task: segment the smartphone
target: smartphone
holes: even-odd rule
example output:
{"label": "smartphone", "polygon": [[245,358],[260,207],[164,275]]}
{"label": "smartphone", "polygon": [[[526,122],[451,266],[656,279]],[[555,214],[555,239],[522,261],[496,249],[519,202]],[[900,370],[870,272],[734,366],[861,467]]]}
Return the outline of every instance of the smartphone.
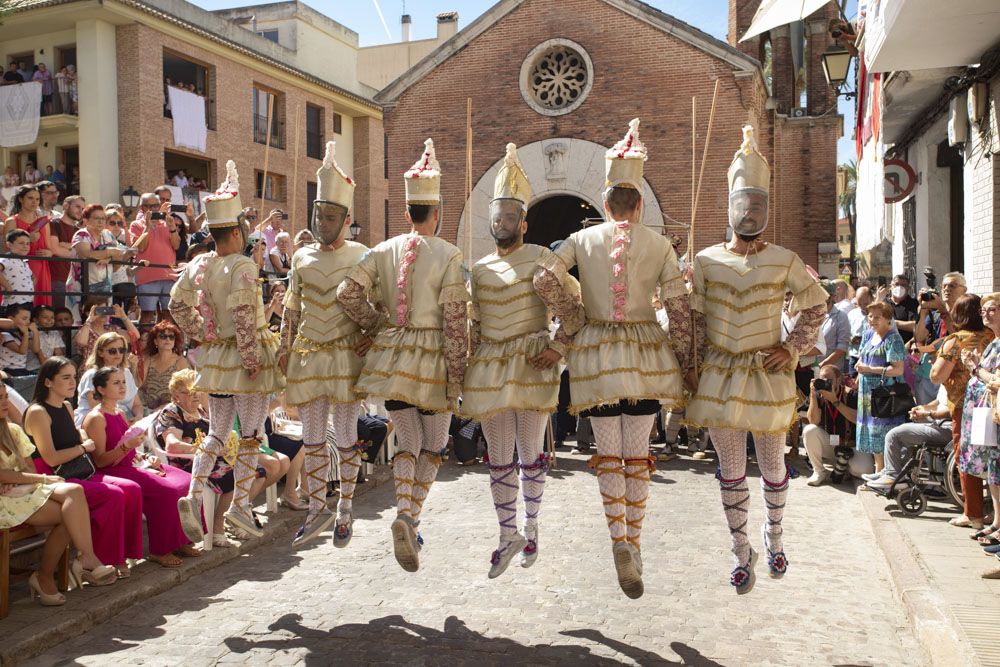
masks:
{"label": "smartphone", "polygon": [[879,287],[883,287],[886,286],[887,282],[886,278],[884,276],[880,276],[879,278],[878,276],[878,283],[877,283]]}
{"label": "smartphone", "polygon": [[155,211],[151,213],[150,218],[153,220],[165,220],[166,216],[164,212],[160,211]]}
{"label": "smartphone", "polygon": [[284,220],[288,220],[289,218],[289,214],[286,212],[282,212],[281,214],[281,218]]}
{"label": "smartphone", "polygon": [[104,316],[109,316],[114,314],[114,308],[111,306],[95,306],[94,311],[97,315]]}
{"label": "smartphone", "polygon": [[182,213],[186,212],[186,204],[171,204],[170,208],[171,212]]}

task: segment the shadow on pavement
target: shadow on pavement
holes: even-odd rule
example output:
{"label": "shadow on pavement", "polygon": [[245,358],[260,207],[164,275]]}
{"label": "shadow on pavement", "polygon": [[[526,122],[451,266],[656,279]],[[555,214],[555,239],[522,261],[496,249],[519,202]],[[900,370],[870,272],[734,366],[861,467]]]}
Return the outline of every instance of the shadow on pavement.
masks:
{"label": "shadow on pavement", "polygon": [[[270,625],[270,631],[290,633],[293,637],[274,639],[254,640],[243,637],[231,637],[224,641],[230,652],[238,655],[261,650],[270,652],[309,651],[299,659],[303,665],[328,665],[335,661],[342,664],[387,662],[402,664],[426,661],[430,664],[464,664],[473,661],[478,665],[495,664],[562,664],[621,665],[621,661],[594,654],[588,646],[575,644],[549,644],[527,645],[508,638],[486,636],[471,629],[456,616],[448,616],[442,630],[409,622],[399,615],[392,615],[362,623],[340,625],[326,631],[302,625],[299,614],[286,614]],[[683,659],[679,662],[668,660],[656,654],[606,637],[596,630],[563,631],[559,634],[602,644],[642,665],[696,665],[708,667],[721,667],[717,663],[702,656],[698,651],[676,641],[670,647]]]}

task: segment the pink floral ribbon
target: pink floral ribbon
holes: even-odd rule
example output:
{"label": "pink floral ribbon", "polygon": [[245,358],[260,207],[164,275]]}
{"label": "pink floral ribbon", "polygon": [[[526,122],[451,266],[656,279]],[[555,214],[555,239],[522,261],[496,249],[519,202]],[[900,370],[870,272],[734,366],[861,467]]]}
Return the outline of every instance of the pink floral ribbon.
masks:
{"label": "pink floral ribbon", "polygon": [[613,241],[610,256],[613,263],[612,270],[612,281],[610,286],[612,301],[612,310],[613,320],[617,322],[625,321],[624,310],[627,300],[627,277],[626,273],[627,253],[630,242],[630,224],[626,221],[614,223]]}
{"label": "pink floral ribbon", "polygon": [[412,266],[417,256],[416,250],[419,243],[419,235],[413,234],[406,242],[397,280],[397,286],[398,292],[396,308],[397,326],[409,326],[409,310],[407,292]]}
{"label": "pink floral ribbon", "polygon": [[[208,301],[206,289],[199,289],[199,301],[198,310],[203,319],[206,332],[205,341],[213,341],[217,339],[217,332],[214,312]],[[207,260],[203,260],[198,268],[197,273],[194,278],[194,282],[197,287],[201,288],[203,283],[208,262]]]}

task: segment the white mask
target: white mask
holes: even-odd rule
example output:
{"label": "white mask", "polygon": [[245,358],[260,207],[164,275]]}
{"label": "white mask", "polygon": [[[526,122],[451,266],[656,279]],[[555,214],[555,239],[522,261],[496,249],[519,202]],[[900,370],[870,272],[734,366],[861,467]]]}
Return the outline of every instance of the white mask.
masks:
{"label": "white mask", "polygon": [[907,292],[907,288],[904,286],[898,285],[893,287],[892,288],[891,293],[894,298],[900,299],[906,296]]}

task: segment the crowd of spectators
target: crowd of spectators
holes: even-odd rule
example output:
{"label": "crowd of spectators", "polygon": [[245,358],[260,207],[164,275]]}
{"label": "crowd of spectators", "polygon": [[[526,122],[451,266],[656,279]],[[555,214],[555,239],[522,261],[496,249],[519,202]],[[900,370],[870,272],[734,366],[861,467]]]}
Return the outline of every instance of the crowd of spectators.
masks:
{"label": "crowd of spectators", "polygon": [[78,114],[78,77],[75,65],[69,64],[60,68],[58,72],[53,73],[43,61],[30,66],[23,60],[11,60],[5,69],[0,63],[0,85],[5,86],[38,81],[42,87],[42,95],[40,112],[42,116],[57,114]]}
{"label": "crowd of spectators", "polygon": [[[201,553],[180,532],[175,501],[188,490],[192,453],[208,430],[206,398],[194,390],[197,343],[185,339],[168,314],[169,293],[179,266],[215,246],[190,203],[175,202],[167,184],[141,195],[138,208],[130,213],[117,204],[89,203],[79,196],[62,196],[52,180],[18,184],[4,226],[5,257],[0,258],[0,369],[4,382],[0,394],[0,527],[23,523],[62,527],[52,531],[40,566],[30,584],[43,604],[62,604],[66,598],[54,588],[52,555],[71,540],[77,551],[78,581],[102,586],[129,575],[129,562],[144,557],[167,568]],[[299,436],[282,431],[297,415],[276,397],[268,447],[261,452],[253,496],[284,479],[280,505],[298,511],[306,510],[298,486],[304,455]],[[283,226],[288,216],[274,209],[262,221],[251,206],[242,213],[254,230],[247,252],[256,259],[266,285],[269,324],[276,329],[280,324],[284,283],[295,246]],[[223,517],[233,492],[232,467],[221,457],[212,475],[212,485],[221,495],[214,517],[206,517],[214,526],[213,546],[225,547],[249,535],[224,528]],[[34,488],[36,480],[44,483],[11,509],[8,497],[16,487]],[[179,171],[171,181],[175,187],[192,188],[192,181],[184,173]],[[310,240],[307,233],[297,236],[298,247]],[[146,522],[147,548],[143,546],[143,516]]]}

